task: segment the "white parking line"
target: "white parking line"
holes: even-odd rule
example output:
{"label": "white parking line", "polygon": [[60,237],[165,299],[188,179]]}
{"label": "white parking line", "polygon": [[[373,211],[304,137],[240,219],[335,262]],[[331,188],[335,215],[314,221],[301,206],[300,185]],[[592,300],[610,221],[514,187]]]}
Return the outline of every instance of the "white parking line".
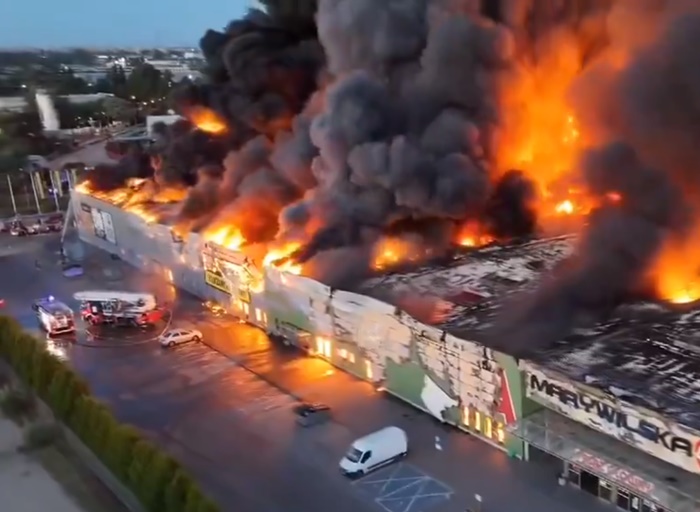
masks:
{"label": "white parking line", "polygon": [[449,500],[453,494],[453,490],[442,482],[426,474],[417,468],[409,464],[402,463],[380,471],[379,474],[369,476],[359,480],[354,483],[363,493],[370,496],[375,503],[387,512],[425,512],[440,503]]}

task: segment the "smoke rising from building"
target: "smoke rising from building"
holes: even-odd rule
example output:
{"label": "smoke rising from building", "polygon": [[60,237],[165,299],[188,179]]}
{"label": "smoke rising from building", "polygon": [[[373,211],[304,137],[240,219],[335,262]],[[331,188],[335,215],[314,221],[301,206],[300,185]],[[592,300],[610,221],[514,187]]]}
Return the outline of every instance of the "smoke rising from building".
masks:
{"label": "smoke rising from building", "polygon": [[[201,39],[209,81],[177,92],[178,109],[191,120],[166,129],[151,161],[156,187],[189,186],[175,221],[182,232],[225,227],[247,242],[299,242],[293,258],[308,265],[308,274],[333,285],[345,284],[369,269],[377,244],[390,235],[413,249],[411,261],[441,256],[464,226],[475,224],[492,237],[505,240],[528,235],[543,227],[563,196],[563,210],[587,219],[576,256],[542,284],[526,309],[500,323],[497,336],[517,347],[531,347],[561,336],[582,318],[598,318],[648,279],[670,237],[682,241],[698,233],[691,206],[699,191],[693,163],[698,162],[697,126],[700,86],[693,52],[700,40],[699,0],[580,0],[540,2],[533,0],[321,0],[301,3],[291,12],[285,2],[268,1],[268,12],[253,11],[221,32],[210,31]],[[140,176],[145,173],[133,164],[115,176]],[[98,169],[100,188],[119,185],[114,178],[103,180]]]}
{"label": "smoke rising from building", "polygon": [[[578,168],[592,196],[601,197],[612,194],[620,199],[606,204],[591,215],[574,257],[559,274],[547,280],[528,303],[497,329],[494,338],[512,350],[524,353],[550,344],[570,332],[573,326],[590,324],[609,312],[632,294],[649,286],[649,272],[667,270],[654,267],[669,240],[697,241],[697,212],[690,207],[699,193],[696,166],[700,153],[698,146],[690,141],[698,137],[700,81],[696,72],[694,49],[700,41],[700,2],[617,2],[611,13],[610,42],[605,56],[585,70],[571,87],[572,97],[581,120],[591,135],[592,148],[582,153]],[[625,25],[614,25],[625,14]],[[697,278],[697,270],[688,279]]]}

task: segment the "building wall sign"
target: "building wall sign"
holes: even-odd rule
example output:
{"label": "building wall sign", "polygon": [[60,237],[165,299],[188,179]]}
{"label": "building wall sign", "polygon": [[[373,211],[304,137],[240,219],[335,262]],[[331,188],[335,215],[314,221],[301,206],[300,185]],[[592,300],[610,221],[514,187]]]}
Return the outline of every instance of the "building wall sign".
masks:
{"label": "building wall sign", "polygon": [[227,282],[220,273],[215,272],[210,270],[205,270],[205,282],[210,286],[231,296],[231,291],[229,286]]}
{"label": "building wall sign", "polygon": [[542,372],[528,367],[526,395],[533,399],[580,423],[612,436],[649,454],[696,474],[700,474],[700,438],[682,430],[678,425],[653,417],[649,417],[629,405],[609,399],[598,397],[579,389],[573,384],[549,377]]}
{"label": "building wall sign", "polygon": [[606,461],[602,458],[581,450],[577,450],[571,459],[572,462],[596,474],[614,482],[633,492],[650,497],[654,497],[655,484],[644,479],[626,469]]}

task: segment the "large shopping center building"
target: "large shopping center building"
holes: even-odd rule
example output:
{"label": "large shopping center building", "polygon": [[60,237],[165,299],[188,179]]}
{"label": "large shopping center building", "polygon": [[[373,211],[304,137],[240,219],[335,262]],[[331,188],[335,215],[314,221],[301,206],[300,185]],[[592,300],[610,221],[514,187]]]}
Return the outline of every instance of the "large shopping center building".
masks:
{"label": "large shopping center building", "polygon": [[563,476],[569,483],[632,512],[663,511],[688,512],[700,510],[700,345],[695,338],[700,317],[697,311],[669,311],[649,304],[621,309],[617,317],[593,332],[581,334],[539,354],[532,360],[520,362],[528,398],[544,407],[510,426],[512,433],[525,441],[529,452],[545,453],[561,461]]}
{"label": "large shopping center building", "polygon": [[[535,283],[539,275],[572,252],[572,239],[565,237],[481,250],[456,256],[446,263],[370,278],[351,293],[272,266],[260,266],[246,256],[191,234],[184,241],[169,228],[91,196],[74,191],[70,209],[82,241],[115,255],[146,272],[158,274],[175,285],[205,299],[214,300],[245,320],[400,398],[422,410],[523,460],[546,460],[558,465],[562,481],[631,511],[700,511],[700,345],[685,333],[694,331],[693,312],[670,311],[654,305],[630,306],[616,318],[590,332],[581,333],[524,361],[478,342],[498,308],[495,298]],[[392,297],[421,297],[432,296],[430,315],[420,321],[408,315]]]}

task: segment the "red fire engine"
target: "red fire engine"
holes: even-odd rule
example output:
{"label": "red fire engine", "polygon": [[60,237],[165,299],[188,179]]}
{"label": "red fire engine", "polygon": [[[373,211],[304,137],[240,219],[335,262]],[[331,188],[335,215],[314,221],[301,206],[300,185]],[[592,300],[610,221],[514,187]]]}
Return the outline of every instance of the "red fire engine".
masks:
{"label": "red fire engine", "polygon": [[162,320],[166,310],[158,305],[156,298],[153,294],[115,291],[87,291],[74,294],[74,298],[81,302],[80,314],[82,319],[91,325],[104,325],[149,327]]}

